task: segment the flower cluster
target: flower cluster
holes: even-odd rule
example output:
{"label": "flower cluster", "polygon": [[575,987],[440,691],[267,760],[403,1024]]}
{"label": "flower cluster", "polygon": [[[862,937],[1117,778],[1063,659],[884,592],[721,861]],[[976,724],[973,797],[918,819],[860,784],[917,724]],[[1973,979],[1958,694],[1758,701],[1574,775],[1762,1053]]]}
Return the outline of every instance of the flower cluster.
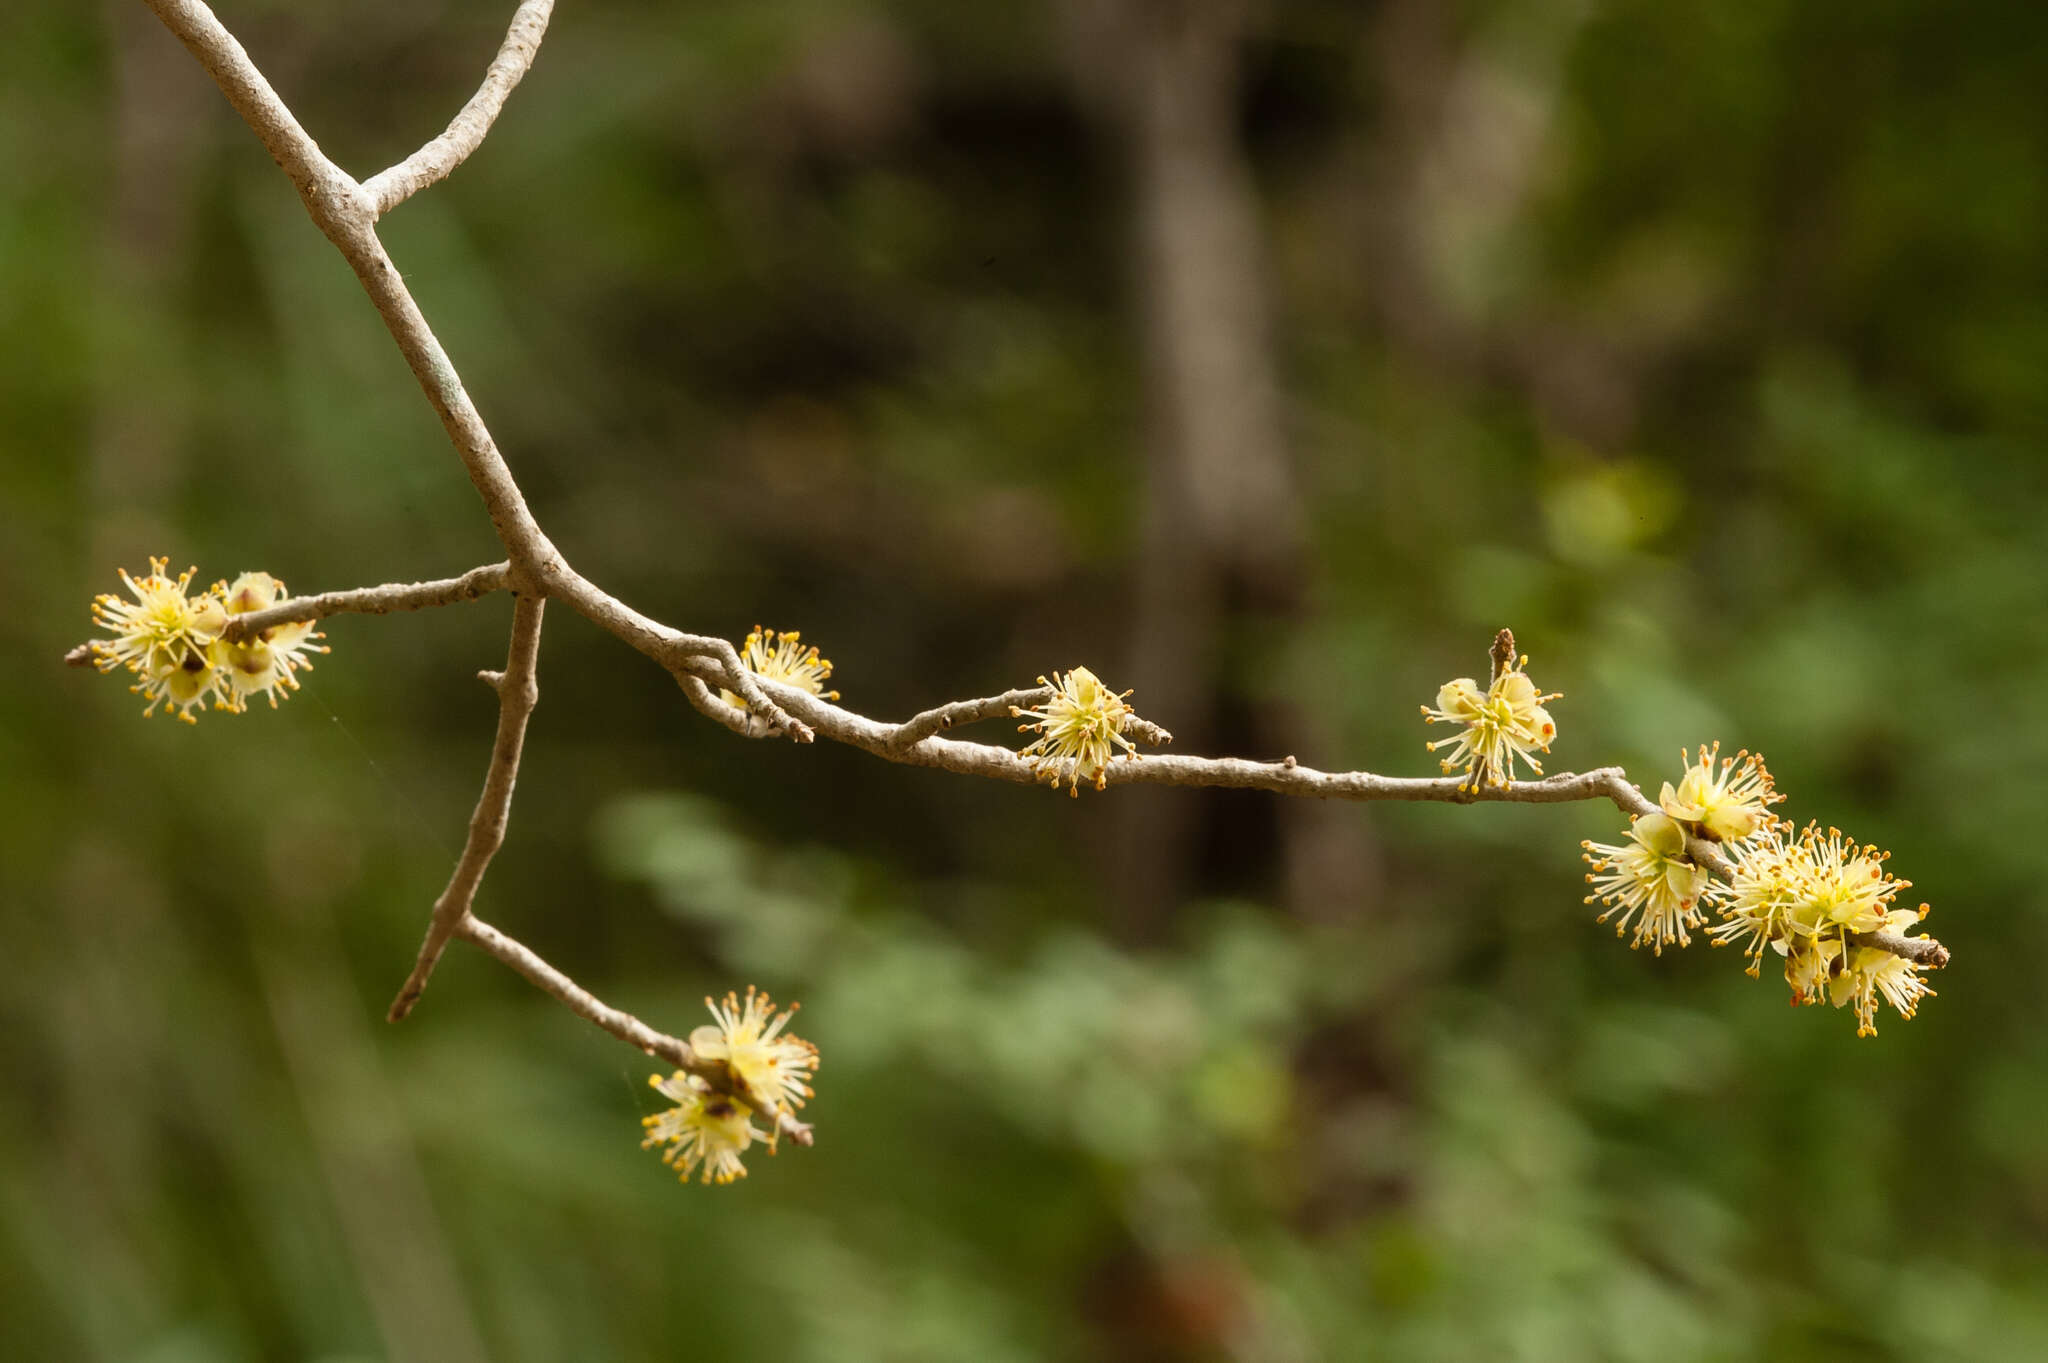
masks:
{"label": "flower cluster", "polygon": [[122,667],[140,678],[131,689],[150,699],[144,714],[153,714],[159,704],[185,722],[197,722],[191,712],[210,698],[213,708],[241,714],[255,695],[266,695],[272,707],[300,685],[296,673],[313,667],[306,654],[327,651],[310,621],[279,624],[232,641],[223,637],[231,618],[270,607],[287,594],[283,583],[263,572],[244,573],[232,582],[218,582],[195,595],[190,590],[197,568],[189,568],[175,579],[168,578],[166,559],[152,558],[150,573],[138,580],[123,570],[119,573],[134,600],[103,593],[93,601],[93,623],[113,636],[90,643],[94,665],[105,673]]}
{"label": "flower cluster", "polygon": [[1718,906],[1722,919],[1712,930],[1717,945],[1741,941],[1750,960],[1748,974],[1757,976],[1766,945],[1783,958],[1793,1004],[1855,1004],[1859,1035],[1874,1035],[1877,1002],[1880,995],[1904,1018],[1912,1018],[1920,998],[1933,993],[1920,977],[1921,964],[1857,941],[1856,933],[1902,932],[1924,918],[1928,907],[1895,908],[1892,901],[1911,883],[1893,877],[1883,868],[1890,854],[1854,841],[1836,829],[1810,824],[1794,836],[1781,827],[1734,849],[1735,873]]}
{"label": "flower cluster", "polygon": [[[840,698],[838,691],[825,691],[824,683],[832,674],[834,664],[820,656],[819,647],[802,645],[798,631],[781,632],[757,626],[748,635],[740,652],[741,663],[758,676],[805,691],[812,695],[835,701]],[[733,691],[721,689],[720,696],[728,704],[740,710],[748,709],[745,700]]]}
{"label": "flower cluster", "polygon": [[784,1031],[797,1006],[777,1013],[769,996],[749,987],[744,1001],[729,991],[722,1002],[705,999],[716,1023],[697,1027],[688,1040],[699,1059],[723,1064],[737,1092],[759,1101],[770,1130],[764,1133],[751,1124],[757,1110],[747,1099],[720,1091],[698,1075],[678,1070],[668,1077],[650,1076],[650,1085],[677,1104],[667,1110],[641,1119],[647,1132],[641,1148],[664,1146],[662,1157],[686,1181],[701,1164],[703,1182],[728,1183],[747,1175],[741,1157],[756,1141],[765,1142],[773,1153],[779,1135],[781,1115],[803,1106],[813,1092],[808,1082],[819,1064],[815,1045]]}
{"label": "flower cluster", "polygon": [[[1453,723],[1462,727],[1456,736],[1427,744],[1430,751],[1449,746],[1452,752],[1440,762],[1445,774],[1464,768],[1463,790],[1477,791],[1482,785],[1501,787],[1512,783],[1514,761],[1519,758],[1540,776],[1543,770],[1534,753],[1548,752],[1557,730],[1545,706],[1562,693],[1541,694],[1525,672],[1526,654],[1502,668],[1483,692],[1472,678],[1458,678],[1444,685],[1437,694],[1437,707],[1420,706],[1427,723]],[[1509,640],[1503,652],[1513,649]]]}
{"label": "flower cluster", "polygon": [[1648,944],[1659,955],[1665,945],[1690,946],[1691,930],[1704,925],[1706,907],[1722,889],[1689,853],[1693,838],[1714,842],[1731,851],[1774,834],[1776,821],[1768,806],[1782,800],[1761,757],[1744,751],[1733,758],[1719,758],[1719,744],[1680,755],[1686,767],[1676,787],[1667,782],[1661,788],[1659,811],[1634,818],[1627,842],[1617,845],[1581,843],[1591,870],[1586,878],[1594,891],[1586,899],[1606,906],[1598,921],[1616,918],[1618,936],[1634,921],[1633,949]]}
{"label": "flower cluster", "polygon": [[[1677,785],[1663,784],[1658,811],[1634,818],[1627,841],[1618,845],[1584,843],[1592,901],[1606,906],[1598,921],[1617,917],[1618,935],[1634,923],[1634,946],[1688,945],[1711,907],[1721,920],[1707,930],[1715,946],[1741,942],[1755,978],[1766,946],[1783,958],[1793,1004],[1855,1005],[1859,1035],[1874,1035],[1877,1003],[1881,996],[1903,1017],[1912,1018],[1920,998],[1932,993],[1921,978],[1922,964],[1858,940],[1858,934],[1903,931],[1928,911],[1892,908],[1894,898],[1910,884],[1884,872],[1887,853],[1811,824],[1795,834],[1769,807],[1783,800],[1759,754],[1720,758],[1717,745],[1680,756],[1687,767]],[[1718,845],[1734,869],[1726,885],[1714,880],[1694,857],[1694,841]]]}
{"label": "flower cluster", "polygon": [[1034,776],[1046,777],[1055,790],[1064,777],[1072,797],[1077,795],[1080,781],[1087,778],[1098,791],[1105,788],[1107,767],[1120,748],[1128,760],[1140,757],[1133,742],[1122,732],[1134,711],[1124,698],[1132,692],[1115,693],[1085,667],[1075,667],[1063,676],[1055,671],[1051,680],[1040,676],[1039,685],[1054,687],[1054,693],[1042,708],[1011,707],[1012,716],[1035,721],[1019,726],[1019,732],[1036,732],[1041,736],[1019,751],[1019,756],[1031,762]]}

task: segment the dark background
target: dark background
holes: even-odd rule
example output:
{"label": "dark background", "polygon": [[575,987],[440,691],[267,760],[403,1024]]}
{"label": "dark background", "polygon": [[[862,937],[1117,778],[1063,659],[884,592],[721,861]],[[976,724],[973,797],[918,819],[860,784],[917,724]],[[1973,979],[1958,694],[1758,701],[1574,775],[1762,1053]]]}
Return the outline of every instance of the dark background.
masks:
{"label": "dark background", "polygon": [[[846,749],[746,742],[701,720],[649,663],[557,606],[512,827],[478,909],[618,1005],[686,1034],[706,993],[754,982],[794,998],[822,1052],[815,1149],[759,1158],[734,1188],[683,1187],[636,1145],[651,1064],[459,945],[407,1025],[384,1024],[486,765],[509,603],[328,624],[332,652],[284,710],[149,723],[119,683],[60,666],[119,567],[266,568],[302,591],[452,574],[500,556],[472,489],[377,318],[259,145],[142,4],[26,0],[0,20],[0,788],[0,1336],[9,1357],[143,1360],[729,1358],[766,1337],[784,1359],[2016,1359],[2048,1356],[2048,1032],[2041,1026],[2048,586],[2048,8],[1909,0],[1274,3],[565,3],[529,78],[474,161],[387,219],[386,239],[556,543],[592,579],[676,626],[737,638],[758,621],[821,643],[850,706],[886,718],[1085,663],[1193,750],[1428,775],[1418,706],[1512,624],[1561,725],[1553,771],[1622,762],[1654,792],[1686,743],[1762,747],[1792,814],[1886,845],[1956,957],[1919,1016],[1859,1042],[1848,1012],[1792,1010],[1730,950],[1631,954],[1582,907],[1578,840],[1621,831],[1609,807],[1355,807],[1177,790],[1066,797],[888,765]],[[481,78],[509,3],[264,3],[222,12],[328,154],[365,177],[435,133]]]}

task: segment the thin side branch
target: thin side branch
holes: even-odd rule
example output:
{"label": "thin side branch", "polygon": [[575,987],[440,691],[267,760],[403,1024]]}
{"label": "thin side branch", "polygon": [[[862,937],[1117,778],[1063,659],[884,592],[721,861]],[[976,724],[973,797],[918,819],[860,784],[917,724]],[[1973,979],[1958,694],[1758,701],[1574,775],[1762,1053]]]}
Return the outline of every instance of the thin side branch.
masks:
{"label": "thin side branch", "polygon": [[1859,944],[1874,947],[1934,969],[1944,968],[1949,962],[1950,953],[1938,940],[1925,937],[1908,937],[1887,931],[1852,934],[1852,940]]}
{"label": "thin side branch", "polygon": [[[951,702],[922,712],[896,726],[892,740],[894,746],[907,747],[957,726],[988,719],[1012,716],[1017,710],[1044,704],[1056,693],[1049,684],[1031,688],[1012,690],[997,696]],[[1125,733],[1150,746],[1171,744],[1172,734],[1160,726],[1129,713],[1125,720]]]}
{"label": "thin side branch", "polygon": [[510,586],[510,562],[502,562],[476,568],[455,578],[403,584],[387,584],[293,598],[264,609],[230,618],[222,636],[231,642],[280,624],[319,620],[341,613],[383,614],[412,611],[472,601]]}
{"label": "thin side branch", "polygon": [[602,1002],[522,943],[488,923],[473,916],[463,922],[456,934],[512,968],[582,1017],[648,1055],[660,1058],[678,1068],[694,1071],[701,1063],[686,1041],[657,1031],[636,1017]]}
{"label": "thin side branch", "polygon": [[517,777],[527,723],[538,699],[537,656],[545,601],[539,597],[520,596],[516,602],[507,666],[495,684],[500,706],[496,738],[480,798],[472,816],[465,844],[446,888],[434,905],[428,931],[412,971],[390,1007],[388,1017],[393,1023],[404,1019],[420,997],[449,940],[469,915],[474,897],[493,856],[502,844]]}
{"label": "thin side branch", "polygon": [[750,716],[733,707],[709,687],[705,681],[691,672],[676,672],[675,677],[686,698],[694,708],[709,718],[743,737],[753,738],[766,736],[753,727]]}
{"label": "thin side branch", "polygon": [[907,747],[958,725],[1010,715],[1014,709],[1045,704],[1054,693],[1050,685],[1007,691],[998,696],[952,702],[924,711],[896,726],[890,741],[894,747]]}
{"label": "thin side branch", "polygon": [[[1162,727],[1134,714],[1126,715],[1123,728],[1126,734],[1149,746],[1162,746],[1174,742],[1172,733]],[[1291,758],[1285,760],[1287,765],[1292,763]]]}
{"label": "thin side branch", "polygon": [[[1642,798],[1617,766],[1580,774],[1564,773],[1538,781],[1461,791],[1461,777],[1401,778],[1362,772],[1327,773],[1293,762],[1256,762],[1240,758],[1154,755],[1112,762],[1105,771],[1107,785],[1141,784],[1262,789],[1281,794],[1364,801],[1495,802],[1551,803],[1598,798],[1609,798],[1631,812]],[[900,730],[936,712],[928,711],[899,726],[872,720],[801,690],[762,678],[760,685],[778,704],[810,725],[820,736],[862,749],[889,761],[1026,784],[1041,780],[1031,763],[1007,747],[931,736],[906,745],[895,741]],[[988,701],[959,702],[971,710]]]}
{"label": "thin side branch", "polygon": [[[232,643],[277,625],[318,620],[342,613],[382,614],[413,611],[471,601],[511,586],[511,564],[505,562],[477,567],[456,578],[350,589],[289,599],[264,609],[230,617],[220,637]],[[71,648],[63,657],[68,666],[93,666],[97,660],[92,642]]]}
{"label": "thin side branch", "polygon": [[532,65],[547,28],[554,0],[522,0],[514,15],[501,48],[489,66],[482,85],[442,133],[401,162],[365,181],[362,188],[371,197],[377,217],[382,217],[417,192],[447,177],[481,145],[510,95]]}
{"label": "thin side branch", "polygon": [[774,1113],[779,1130],[803,1146],[813,1144],[812,1127],[748,1090],[722,1061],[702,1060],[685,1041],[657,1031],[630,1014],[604,1003],[520,942],[487,923],[472,916],[462,921],[457,934],[508,966],[576,1013],[615,1037],[704,1080],[717,1090],[735,1096],[759,1113]]}

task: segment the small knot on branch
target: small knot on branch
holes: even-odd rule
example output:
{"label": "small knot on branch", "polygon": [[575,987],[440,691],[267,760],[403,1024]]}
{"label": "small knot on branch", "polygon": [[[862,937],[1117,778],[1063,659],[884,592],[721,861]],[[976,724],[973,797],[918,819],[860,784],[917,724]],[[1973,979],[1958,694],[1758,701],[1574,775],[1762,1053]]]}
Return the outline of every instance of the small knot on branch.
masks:
{"label": "small knot on branch", "polygon": [[1157,746],[1170,745],[1173,741],[1173,735],[1160,725],[1132,714],[1126,714],[1124,721],[1124,730],[1148,745]]}
{"label": "small knot on branch", "polygon": [[759,716],[765,722],[778,726],[786,737],[799,744],[808,744],[814,742],[815,734],[811,727],[778,709],[773,715],[765,714]]}

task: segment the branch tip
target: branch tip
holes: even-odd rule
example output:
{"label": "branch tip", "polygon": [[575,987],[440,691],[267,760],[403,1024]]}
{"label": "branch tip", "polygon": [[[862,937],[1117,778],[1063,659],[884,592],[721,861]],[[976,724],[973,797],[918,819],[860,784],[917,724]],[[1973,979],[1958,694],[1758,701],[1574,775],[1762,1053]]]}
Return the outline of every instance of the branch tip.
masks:
{"label": "branch tip", "polygon": [[530,69],[546,32],[554,0],[524,0],[515,11],[499,51],[489,65],[481,86],[441,133],[399,163],[370,178],[361,186],[369,213],[381,218],[413,195],[447,177],[480,147],[512,92]]}
{"label": "branch tip", "polygon": [[524,732],[538,698],[536,671],[545,600],[539,597],[517,596],[505,670],[494,675],[499,702],[499,722],[483,786],[469,825],[464,846],[442,895],[436,900],[418,957],[388,1015],[394,1021],[404,1018],[425,988],[449,941],[474,922],[470,908],[492,858],[502,844],[523,749]]}
{"label": "branch tip", "polygon": [[1516,655],[1515,640],[1511,629],[1503,627],[1496,635],[1490,647],[1490,682],[1498,680],[1503,673],[1513,667]]}

